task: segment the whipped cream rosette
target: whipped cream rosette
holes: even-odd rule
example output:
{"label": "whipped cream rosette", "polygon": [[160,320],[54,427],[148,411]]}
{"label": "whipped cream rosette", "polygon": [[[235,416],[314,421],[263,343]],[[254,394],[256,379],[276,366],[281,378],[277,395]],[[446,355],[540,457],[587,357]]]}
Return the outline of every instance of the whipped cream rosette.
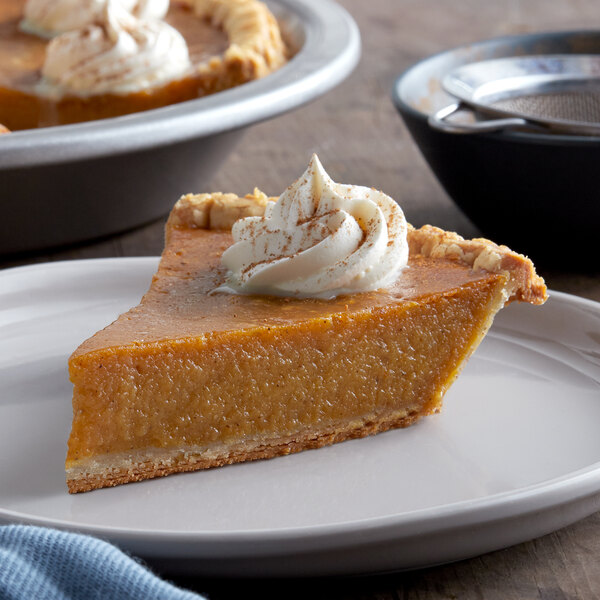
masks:
{"label": "whipped cream rosette", "polygon": [[277,202],[267,207],[264,216],[243,218],[234,224],[232,232],[235,243],[223,253],[222,262],[229,271],[227,285],[217,289],[235,293],[306,297],[330,298],[343,294],[373,290],[389,286],[408,261],[407,224],[401,209],[392,198],[371,188],[334,183],[324,170],[317,156],[313,155],[306,172],[280,196]]}
{"label": "whipped cream rosette", "polygon": [[187,45],[180,33],[163,21],[152,19],[138,19],[124,9],[118,0],[109,0],[104,8],[102,22],[78,30],[65,33],[53,39],[48,45],[45,63],[42,70],[43,79],[39,90],[40,94],[90,96],[109,93],[124,94],[152,88],[182,77],[191,67]]}
{"label": "whipped cream rosette", "polygon": [[[79,29],[101,21],[106,6],[109,0],[27,0],[24,9],[24,18],[20,25],[23,30],[42,37],[50,38],[65,32]],[[116,0],[123,8],[138,18],[147,19],[161,19],[166,16],[169,6],[169,0]]]}

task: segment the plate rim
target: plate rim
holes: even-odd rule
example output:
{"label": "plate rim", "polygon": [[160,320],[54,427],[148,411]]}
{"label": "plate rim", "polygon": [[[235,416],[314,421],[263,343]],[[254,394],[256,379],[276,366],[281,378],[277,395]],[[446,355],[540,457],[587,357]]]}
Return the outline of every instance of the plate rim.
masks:
{"label": "plate rim", "polygon": [[[102,536],[123,543],[149,543],[180,545],[181,555],[187,556],[191,545],[197,558],[210,545],[209,556],[230,556],[234,545],[238,553],[244,547],[260,552],[265,552],[282,541],[286,541],[286,552],[306,551],[326,546],[332,548],[346,546],[359,533],[362,543],[381,542],[444,530],[458,529],[480,524],[488,524],[570,504],[600,495],[600,456],[597,462],[563,475],[514,490],[412,511],[357,520],[315,525],[269,529],[234,530],[225,532],[154,530],[83,524],[65,520],[31,516],[26,512],[7,509],[0,506],[0,523],[25,523]],[[31,273],[37,270],[66,269],[85,266],[109,269],[114,265],[150,267],[157,264],[159,257],[154,256],[115,257],[57,261],[0,269],[0,281],[6,277]],[[559,291],[550,291],[548,301],[572,308],[579,307],[591,309],[595,315],[600,316],[600,302]],[[177,556],[177,552],[170,552],[171,556]]]}

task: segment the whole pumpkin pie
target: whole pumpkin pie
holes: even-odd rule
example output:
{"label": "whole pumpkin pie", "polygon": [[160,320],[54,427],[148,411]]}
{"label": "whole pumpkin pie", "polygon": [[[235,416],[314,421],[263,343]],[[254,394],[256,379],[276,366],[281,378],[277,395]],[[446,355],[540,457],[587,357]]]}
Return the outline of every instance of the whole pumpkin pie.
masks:
{"label": "whole pumpkin pie", "polygon": [[[316,157],[303,177],[277,200],[257,191],[244,197],[218,193],[183,196],[176,204],[166,225],[166,246],[153,282],[140,304],[83,343],[69,359],[70,376],[74,385],[73,420],[66,464],[68,489],[73,493],[171,474],[286,454],[410,425],[422,417],[439,411],[444,394],[484,336],[498,310],[514,300],[542,304],[547,290],[528,259],[488,240],[468,240],[428,225],[414,230],[388,197],[371,189],[333,184],[321,170]],[[302,230],[278,232],[272,226],[279,218]],[[379,267],[392,264],[392,276]]]}
{"label": "whole pumpkin pie", "polygon": [[12,130],[73,123],[117,116],[165,106],[224,90],[264,76],[282,66],[287,61],[287,51],[276,20],[265,5],[257,0],[174,0],[170,2],[163,0],[0,0],[0,121]]}

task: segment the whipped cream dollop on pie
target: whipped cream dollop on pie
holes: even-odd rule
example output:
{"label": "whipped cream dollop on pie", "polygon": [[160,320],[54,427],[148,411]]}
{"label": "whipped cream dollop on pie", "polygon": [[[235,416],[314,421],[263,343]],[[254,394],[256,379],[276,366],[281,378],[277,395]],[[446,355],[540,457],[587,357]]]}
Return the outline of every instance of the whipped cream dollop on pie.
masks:
{"label": "whipped cream dollop on pie", "polygon": [[394,200],[382,192],[366,187],[334,183],[323,168],[317,156],[313,156],[305,173],[284,192],[275,203],[268,205],[263,216],[240,219],[233,225],[232,232],[235,243],[223,253],[222,264],[229,270],[227,284],[217,290],[236,293],[304,297],[332,298],[338,295],[379,289],[391,285],[408,260],[407,225],[403,212]]}
{"label": "whipped cream dollop on pie", "polygon": [[70,95],[87,96],[110,93],[123,94],[152,88],[183,76],[191,67],[187,45],[181,34],[165,22],[157,19],[138,19],[126,10],[118,0],[109,0],[103,10],[101,22],[57,36],[48,44],[45,61],[42,70],[43,79],[39,88],[40,93],[51,95]]}
{"label": "whipped cream dollop on pie", "polygon": [[[79,29],[101,21],[104,9],[110,0],[27,0],[24,9],[24,18],[20,25],[23,30],[40,36],[50,38],[65,32]],[[169,0],[114,0],[126,10],[139,18],[163,19],[167,14],[169,6]]]}

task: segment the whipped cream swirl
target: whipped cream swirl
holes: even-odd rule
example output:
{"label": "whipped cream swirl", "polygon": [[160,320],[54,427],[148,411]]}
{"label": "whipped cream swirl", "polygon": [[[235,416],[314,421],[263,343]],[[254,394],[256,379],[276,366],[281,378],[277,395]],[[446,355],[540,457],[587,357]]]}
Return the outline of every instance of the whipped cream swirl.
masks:
{"label": "whipped cream swirl", "polygon": [[43,80],[40,86],[39,93],[49,95],[69,95],[88,96],[109,93],[123,94],[152,88],[181,77],[191,68],[187,45],[180,33],[166,23],[155,19],[138,19],[124,9],[117,0],[109,0],[104,9],[102,22],[82,29],[65,33],[55,38],[48,44],[45,62],[42,69]]}
{"label": "whipped cream swirl", "polygon": [[280,196],[277,202],[268,206],[263,217],[247,217],[236,222],[232,229],[234,244],[223,253],[222,262],[229,271],[227,284],[216,290],[234,293],[325,298],[332,298],[338,295],[379,289],[391,285],[408,260],[407,224],[402,211],[395,201],[381,192],[366,187],[338,184],[332,181],[323,168],[317,156],[313,155],[306,172]]}
{"label": "whipped cream swirl", "polygon": [[[22,30],[45,38],[50,38],[65,32],[80,29],[89,25],[100,22],[108,0],[27,0],[24,9],[24,18],[20,25]],[[123,8],[138,18],[147,19],[161,19],[166,16],[169,6],[169,0],[116,0]]]}

